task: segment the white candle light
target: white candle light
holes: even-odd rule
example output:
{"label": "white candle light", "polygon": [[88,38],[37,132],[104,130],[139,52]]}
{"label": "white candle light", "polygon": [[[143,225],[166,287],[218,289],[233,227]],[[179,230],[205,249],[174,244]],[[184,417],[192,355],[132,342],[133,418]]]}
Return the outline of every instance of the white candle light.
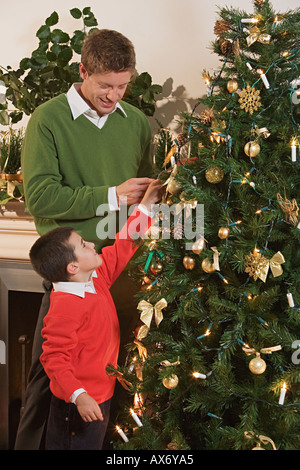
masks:
{"label": "white candle light", "polygon": [[259,73],[262,80],[264,84],[266,89],[269,89],[270,87],[270,85],[265,74],[264,74],[262,70],[258,70],[258,74]]}
{"label": "white candle light", "polygon": [[248,24],[246,23],[253,24],[254,24],[258,22],[258,19],[256,18],[244,18],[246,19],[241,19],[241,23]]}
{"label": "white candle light", "polygon": [[284,382],[282,387],[281,390],[279,401],[279,404],[282,405],[284,404],[285,397],[286,391],[286,383]]}
{"label": "white candle light", "polygon": [[171,167],[173,168],[175,166],[176,160],[175,162],[175,157],[173,156],[172,155],[170,160],[171,162]]}
{"label": "white candle light", "polygon": [[289,292],[288,291],[287,296],[288,302],[290,307],[294,307],[295,304],[294,303],[293,297],[291,293]]}
{"label": "white candle light", "polygon": [[253,70],[253,69],[252,65],[248,62],[246,62],[246,64],[249,70]]}
{"label": "white candle light", "polygon": [[118,426],[116,426],[116,429],[117,431],[124,441],[125,442],[129,442],[128,438],[127,437],[120,427]]}
{"label": "white candle light", "polygon": [[293,139],[291,145],[291,154],[292,162],[296,162],[297,156],[296,141],[297,140]]}
{"label": "white candle light", "polygon": [[136,423],[139,427],[142,427],[143,425],[136,413],[135,413],[133,409],[130,409],[131,416],[132,416]]}
{"label": "white candle light", "polygon": [[196,379],[197,378],[206,379],[206,375],[198,372],[194,372],[193,375]]}

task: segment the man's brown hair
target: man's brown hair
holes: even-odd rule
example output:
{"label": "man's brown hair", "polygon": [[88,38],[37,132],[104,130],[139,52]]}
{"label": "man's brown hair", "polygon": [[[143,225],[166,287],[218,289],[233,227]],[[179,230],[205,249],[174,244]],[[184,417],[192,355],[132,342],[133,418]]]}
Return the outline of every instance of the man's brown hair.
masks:
{"label": "man's brown hair", "polygon": [[94,73],[117,72],[121,72],[135,69],[136,60],[134,47],[130,40],[117,31],[104,29],[94,31],[86,36],[82,47],[81,56],[81,61],[89,75]]}

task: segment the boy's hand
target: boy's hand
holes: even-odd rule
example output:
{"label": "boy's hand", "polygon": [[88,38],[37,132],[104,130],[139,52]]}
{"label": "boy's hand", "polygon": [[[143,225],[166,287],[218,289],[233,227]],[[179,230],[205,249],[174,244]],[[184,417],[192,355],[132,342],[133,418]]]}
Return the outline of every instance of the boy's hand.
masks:
{"label": "boy's hand", "polygon": [[95,420],[99,420],[103,421],[103,416],[99,406],[95,400],[89,395],[85,392],[79,395],[76,400],[76,405],[79,413],[82,418],[85,422],[90,422]]}
{"label": "boy's hand", "polygon": [[154,181],[152,178],[145,177],[143,178],[132,178],[128,180],[116,187],[116,193],[119,205],[121,204],[125,197],[126,204],[129,206],[135,204],[140,203],[146,190],[151,182]]}
{"label": "boy's hand", "polygon": [[162,196],[162,182],[159,180],[153,180],[149,185],[141,201],[141,204],[145,206],[150,212],[151,210],[151,205],[161,200]]}

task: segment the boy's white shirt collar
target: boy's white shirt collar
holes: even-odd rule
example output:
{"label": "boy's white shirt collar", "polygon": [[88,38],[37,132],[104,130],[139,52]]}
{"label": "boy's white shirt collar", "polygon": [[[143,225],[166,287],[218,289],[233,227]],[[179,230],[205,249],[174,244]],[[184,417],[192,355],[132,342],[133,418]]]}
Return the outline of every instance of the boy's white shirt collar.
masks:
{"label": "boy's white shirt collar", "polygon": [[97,293],[94,286],[92,278],[97,276],[96,270],[92,273],[92,277],[90,281],[85,283],[86,282],[75,282],[71,281],[65,282],[61,282],[53,283],[53,288],[55,292],[62,292],[72,294],[84,298],[86,292],[95,294]]}
{"label": "boy's white shirt collar", "polygon": [[111,113],[105,115],[100,118],[95,110],[92,110],[82,97],[80,95],[76,89],[82,84],[78,83],[74,83],[71,87],[66,94],[67,99],[71,110],[72,114],[74,120],[82,114],[86,114],[89,118],[97,118],[105,122],[109,115],[113,113],[117,108],[121,110],[125,117],[127,117],[127,115],[120,103],[117,103],[114,109]]}

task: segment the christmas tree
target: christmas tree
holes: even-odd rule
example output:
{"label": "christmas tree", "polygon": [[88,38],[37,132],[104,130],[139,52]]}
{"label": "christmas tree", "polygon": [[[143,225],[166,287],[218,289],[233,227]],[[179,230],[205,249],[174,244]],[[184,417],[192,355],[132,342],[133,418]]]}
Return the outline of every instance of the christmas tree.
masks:
{"label": "christmas tree", "polygon": [[[234,8],[221,8],[214,29],[216,38],[211,47],[221,60],[220,68],[212,73],[203,71],[208,95],[201,99],[193,111],[183,115],[181,132],[175,137],[165,129],[160,129],[156,150],[156,165],[159,178],[164,182],[165,194],[155,228],[140,250],[131,274],[142,285],[137,301],[140,319],[128,349],[127,365],[111,371],[128,390],[128,401],[121,406],[117,419],[114,446],[122,449],[181,450],[188,449],[223,450],[277,449],[284,450],[300,449],[299,381],[300,377],[300,217],[297,203],[300,199],[299,128],[300,105],[297,93],[300,83],[300,9],[277,13],[268,0],[255,0],[252,15]],[[204,208],[203,233],[198,228],[200,208]]]}

